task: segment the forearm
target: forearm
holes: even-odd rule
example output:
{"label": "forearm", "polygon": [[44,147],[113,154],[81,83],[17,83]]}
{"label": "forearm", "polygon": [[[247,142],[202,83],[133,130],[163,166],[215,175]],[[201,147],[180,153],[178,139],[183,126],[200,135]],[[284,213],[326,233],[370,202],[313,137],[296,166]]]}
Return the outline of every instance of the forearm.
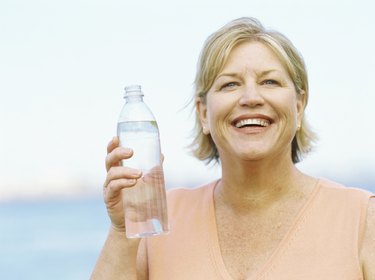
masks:
{"label": "forearm", "polygon": [[137,275],[136,265],[137,253],[140,239],[130,239],[126,238],[125,233],[118,232],[112,229],[111,229],[94,269],[94,270],[90,279],[93,280],[118,280],[122,279],[131,280],[137,280]]}

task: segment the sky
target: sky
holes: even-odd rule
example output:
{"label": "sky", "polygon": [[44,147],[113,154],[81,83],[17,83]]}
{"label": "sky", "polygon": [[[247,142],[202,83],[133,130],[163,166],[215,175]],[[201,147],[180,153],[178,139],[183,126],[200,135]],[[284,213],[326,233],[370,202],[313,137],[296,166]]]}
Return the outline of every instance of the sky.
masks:
{"label": "sky", "polygon": [[280,31],[290,39],[303,55],[308,69],[310,89],[309,103],[306,112],[307,118],[320,138],[313,153],[298,165],[301,170],[314,176],[323,177],[360,187],[368,188],[375,185],[375,129],[371,124],[375,117],[375,89],[374,76],[375,72],[374,1],[322,0],[307,1],[293,0],[233,0],[229,1],[215,0],[106,1],[70,0],[61,1],[41,0],[1,0],[0,5],[0,200],[57,197],[77,197],[100,194],[105,176],[104,162],[107,144],[116,132],[117,119],[123,103],[123,88],[130,84],[142,84],[146,102],[153,111],[159,125],[167,188],[196,186],[220,177],[220,168],[205,165],[192,157],[186,147],[190,142],[194,119],[191,113],[191,106],[186,107],[193,93],[193,84],[198,56],[204,41],[210,34],[232,19],[244,16],[256,17],[267,27]]}

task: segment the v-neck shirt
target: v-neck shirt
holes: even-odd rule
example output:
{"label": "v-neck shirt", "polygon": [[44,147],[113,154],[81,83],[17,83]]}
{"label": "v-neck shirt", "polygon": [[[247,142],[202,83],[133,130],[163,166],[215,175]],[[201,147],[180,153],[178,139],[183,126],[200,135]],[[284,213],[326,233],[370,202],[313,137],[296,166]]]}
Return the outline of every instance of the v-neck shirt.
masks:
{"label": "v-neck shirt", "polygon": [[[308,199],[299,211],[287,233],[264,264],[245,280],[317,280],[330,280],[334,279],[347,280],[358,280],[363,278],[359,259],[359,247],[364,229],[366,213],[369,199],[373,194],[361,189],[349,188],[321,178]],[[213,193],[217,181],[192,189],[173,189],[168,192],[168,211],[171,230],[169,234],[145,239],[149,280],[239,280],[231,277],[224,263],[221,253],[217,231]]]}

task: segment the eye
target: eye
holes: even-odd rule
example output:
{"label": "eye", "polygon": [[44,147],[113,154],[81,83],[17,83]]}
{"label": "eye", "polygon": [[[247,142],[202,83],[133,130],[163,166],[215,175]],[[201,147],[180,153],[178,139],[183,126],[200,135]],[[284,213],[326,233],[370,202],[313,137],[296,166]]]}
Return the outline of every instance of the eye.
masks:
{"label": "eye", "polygon": [[277,81],[272,79],[267,79],[261,82],[263,83],[260,84],[265,85],[277,85],[281,84]]}
{"label": "eye", "polygon": [[237,85],[238,87],[238,83],[236,82],[230,82],[223,84],[220,88],[220,90],[227,90],[234,89]]}

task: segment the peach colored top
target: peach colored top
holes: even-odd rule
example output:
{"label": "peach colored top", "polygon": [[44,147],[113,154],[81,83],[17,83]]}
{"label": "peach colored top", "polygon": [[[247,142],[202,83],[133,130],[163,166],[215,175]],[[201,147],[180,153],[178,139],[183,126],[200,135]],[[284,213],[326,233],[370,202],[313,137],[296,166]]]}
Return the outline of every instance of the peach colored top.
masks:
{"label": "peach colored top", "polygon": [[[309,199],[300,211],[288,233],[274,252],[272,256],[256,275],[252,275],[248,280],[339,280],[356,280],[363,279],[359,258],[359,246],[364,228],[368,201],[372,194],[360,189],[348,188],[326,180],[320,180]],[[227,271],[222,258],[217,235],[213,199],[213,191],[216,184],[214,182],[207,185],[193,189],[175,189],[168,192],[168,206],[171,232],[167,235],[159,236],[146,239],[147,253],[147,260],[150,280],[233,280]]]}

